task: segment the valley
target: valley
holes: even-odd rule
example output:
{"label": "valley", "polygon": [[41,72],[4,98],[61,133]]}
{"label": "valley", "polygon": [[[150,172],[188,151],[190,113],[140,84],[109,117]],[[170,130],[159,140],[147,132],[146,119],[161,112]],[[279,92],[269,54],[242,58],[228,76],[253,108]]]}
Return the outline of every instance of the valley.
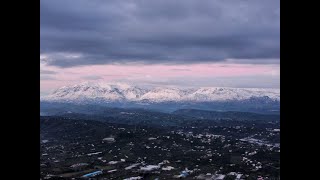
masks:
{"label": "valley", "polygon": [[160,113],[155,111],[119,109],[106,109],[104,115],[89,115],[68,113],[58,116],[40,116],[40,159],[41,179],[63,179],[82,178],[87,175],[97,179],[173,179],[179,178],[190,179],[254,179],[261,178],[270,179],[279,177],[280,153],[280,120],[275,116],[265,115],[255,120],[260,114],[243,113],[240,119],[235,118],[226,113],[213,118],[212,114],[218,114],[211,111],[211,116],[203,117],[207,112],[192,110],[181,110],[173,114]]}

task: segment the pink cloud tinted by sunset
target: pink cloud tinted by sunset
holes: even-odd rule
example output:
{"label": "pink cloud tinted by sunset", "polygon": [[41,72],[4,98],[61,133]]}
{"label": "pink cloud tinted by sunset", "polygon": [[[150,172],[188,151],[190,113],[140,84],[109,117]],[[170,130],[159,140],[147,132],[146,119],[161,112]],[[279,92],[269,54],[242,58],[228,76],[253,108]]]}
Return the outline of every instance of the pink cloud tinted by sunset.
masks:
{"label": "pink cloud tinted by sunset", "polygon": [[[94,80],[110,82],[115,81],[125,81],[129,82],[133,80],[148,80],[160,81],[163,79],[172,79],[184,77],[188,77],[192,79],[207,77],[214,78],[227,77],[231,78],[233,77],[250,76],[254,77],[265,76],[279,76],[280,70],[278,65],[263,65],[241,64],[213,64],[203,64],[181,65],[145,65],[141,66],[135,65],[97,65],[78,67],[68,68],[64,69],[50,66],[45,66],[43,67],[46,71],[55,72],[55,74],[49,74],[53,79],[45,79],[41,80],[41,86],[45,89],[50,89],[65,85],[87,80],[94,81]],[[169,80],[168,85],[172,85]]]}

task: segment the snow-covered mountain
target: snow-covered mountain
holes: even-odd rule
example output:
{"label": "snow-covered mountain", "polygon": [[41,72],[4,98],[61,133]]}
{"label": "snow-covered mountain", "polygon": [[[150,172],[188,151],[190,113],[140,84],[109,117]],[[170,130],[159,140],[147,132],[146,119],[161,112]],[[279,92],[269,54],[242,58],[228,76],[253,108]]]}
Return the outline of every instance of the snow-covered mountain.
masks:
{"label": "snow-covered mountain", "polygon": [[121,83],[101,83],[85,82],[78,84],[69,86],[65,86],[58,89],[51,94],[40,98],[40,101],[55,102],[81,102],[90,100],[91,101],[118,102],[149,102],[153,103],[174,102],[214,102],[237,101],[249,100],[253,98],[266,98],[273,101],[280,101],[280,89],[246,88],[238,88],[216,87],[207,87],[187,89],[174,88],[158,87],[150,89],[139,87]]}

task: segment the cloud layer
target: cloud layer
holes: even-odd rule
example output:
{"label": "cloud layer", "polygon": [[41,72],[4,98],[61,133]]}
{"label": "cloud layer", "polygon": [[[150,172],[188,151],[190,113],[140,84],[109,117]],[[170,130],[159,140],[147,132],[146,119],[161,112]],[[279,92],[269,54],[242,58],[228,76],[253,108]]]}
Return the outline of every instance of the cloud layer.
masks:
{"label": "cloud layer", "polygon": [[[122,1],[116,0],[56,0],[52,1],[44,0],[40,2],[40,57],[41,62],[45,60],[48,65],[55,66],[62,68],[87,65],[120,64],[185,64],[222,62],[230,60],[234,63],[267,64],[279,63],[280,49],[279,45],[280,7],[278,0],[259,1],[255,0],[230,1],[212,0],[204,0],[200,1],[194,0],[163,0],[159,1],[149,0]],[[86,79],[94,79],[99,77],[89,76]],[[42,74],[51,74],[54,72],[45,72]]]}
{"label": "cloud layer", "polygon": [[230,87],[271,88],[279,88],[280,84],[280,69],[279,65],[269,65],[255,64],[257,65],[241,64],[212,63],[210,64],[174,65],[144,65],[142,69],[141,66],[131,65],[124,66],[120,65],[101,65],[87,66],[68,68],[62,68],[50,66],[44,67],[49,71],[59,72],[55,74],[43,74],[41,77],[41,90],[44,92],[48,92],[65,85],[76,84],[83,81],[119,82],[130,83],[135,85],[150,86],[164,86],[187,87],[194,87],[217,86]]}

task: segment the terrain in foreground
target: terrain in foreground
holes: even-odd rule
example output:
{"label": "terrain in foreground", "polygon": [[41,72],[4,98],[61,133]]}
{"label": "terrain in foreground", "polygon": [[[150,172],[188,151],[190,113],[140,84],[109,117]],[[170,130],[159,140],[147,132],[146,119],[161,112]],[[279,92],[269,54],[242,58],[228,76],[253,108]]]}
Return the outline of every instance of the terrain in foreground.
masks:
{"label": "terrain in foreground", "polygon": [[98,179],[173,179],[177,178],[194,179],[257,179],[262,177],[266,179],[279,178],[280,172],[280,122],[277,116],[230,112],[226,114],[214,112],[193,110],[181,110],[171,114],[144,111],[122,110],[117,109],[113,115],[109,109],[108,115],[103,116],[85,115],[69,113],[58,116],[40,116],[40,152],[41,179],[67,179],[93,176]]}

